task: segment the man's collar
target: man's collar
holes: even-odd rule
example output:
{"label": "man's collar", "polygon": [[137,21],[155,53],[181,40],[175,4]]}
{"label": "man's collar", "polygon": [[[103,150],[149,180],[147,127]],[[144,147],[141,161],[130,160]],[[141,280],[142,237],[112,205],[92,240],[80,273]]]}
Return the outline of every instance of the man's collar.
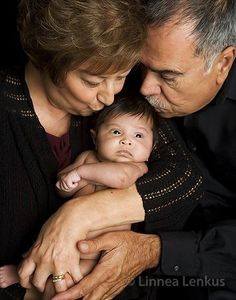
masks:
{"label": "man's collar", "polygon": [[215,98],[212,102],[213,106],[215,104],[219,104],[223,103],[228,99],[236,101],[236,61],[234,61],[234,62],[229,73],[227,78]]}
{"label": "man's collar", "polygon": [[234,62],[227,78],[225,82],[225,87],[223,87],[225,90],[225,97],[236,101],[236,61],[234,61]]}

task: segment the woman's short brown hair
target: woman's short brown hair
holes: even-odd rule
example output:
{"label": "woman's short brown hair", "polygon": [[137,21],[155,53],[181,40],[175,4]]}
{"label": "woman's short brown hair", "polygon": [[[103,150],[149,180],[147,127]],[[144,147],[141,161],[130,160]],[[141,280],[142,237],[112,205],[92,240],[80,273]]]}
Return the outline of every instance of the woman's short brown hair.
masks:
{"label": "woman's short brown hair", "polygon": [[113,72],[130,69],[139,60],[142,48],[146,35],[146,31],[144,23],[144,10],[139,0],[21,0],[19,5],[18,26],[22,46],[29,58],[35,65],[48,73],[52,80],[57,83],[64,79],[68,71],[77,69],[82,63],[89,62],[87,71],[92,74],[97,75],[110,71]]}

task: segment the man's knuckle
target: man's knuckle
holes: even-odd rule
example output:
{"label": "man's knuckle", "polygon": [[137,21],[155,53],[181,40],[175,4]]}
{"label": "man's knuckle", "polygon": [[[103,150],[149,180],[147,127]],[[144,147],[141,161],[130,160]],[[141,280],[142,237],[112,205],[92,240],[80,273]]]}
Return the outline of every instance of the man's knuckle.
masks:
{"label": "man's knuckle", "polygon": [[87,295],[90,291],[89,287],[86,285],[87,286],[82,286],[78,289],[80,290],[77,290],[76,296],[79,298],[80,298]]}
{"label": "man's knuckle", "polygon": [[111,278],[115,277],[116,272],[115,272],[113,268],[110,268],[106,270],[106,276],[107,278]]}

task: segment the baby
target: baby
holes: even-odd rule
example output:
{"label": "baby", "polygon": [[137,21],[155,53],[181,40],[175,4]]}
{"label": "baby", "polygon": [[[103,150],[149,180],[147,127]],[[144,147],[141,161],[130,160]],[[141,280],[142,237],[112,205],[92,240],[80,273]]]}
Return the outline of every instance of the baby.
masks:
{"label": "baby", "polygon": [[[141,94],[121,94],[117,96],[115,101],[112,105],[105,108],[98,114],[96,121],[95,127],[91,132],[95,146],[95,151],[86,151],[79,155],[73,164],[61,171],[58,176],[59,179],[56,185],[59,193],[63,197],[79,196],[91,193],[106,188],[126,188],[134,184],[136,180],[148,171],[146,163],[157,140],[157,113],[149,103],[145,100]],[[97,256],[81,256],[80,266],[82,267],[81,273],[89,273],[96,263]],[[129,230],[132,225],[123,225],[89,232],[86,238],[92,238],[108,231],[121,230]]]}
{"label": "baby", "polygon": [[125,188],[131,186],[137,179],[148,171],[146,163],[156,142],[157,131],[156,124],[157,114],[150,104],[139,94],[133,94],[125,95],[120,94],[112,105],[105,108],[98,114],[96,121],[95,127],[91,132],[95,146],[95,151],[86,151],[79,155],[73,164],[67,167],[58,174],[59,179],[56,185],[61,196],[67,197],[88,194],[107,187],[114,188]]}

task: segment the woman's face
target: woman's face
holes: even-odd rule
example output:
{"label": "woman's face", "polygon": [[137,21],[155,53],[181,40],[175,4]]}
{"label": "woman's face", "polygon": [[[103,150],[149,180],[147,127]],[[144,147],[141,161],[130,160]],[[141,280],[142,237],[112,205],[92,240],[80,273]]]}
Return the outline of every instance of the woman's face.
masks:
{"label": "woman's face", "polygon": [[97,111],[101,110],[106,105],[112,104],[114,100],[114,95],[121,91],[126,77],[130,70],[126,71],[121,71],[113,74],[93,75],[90,74],[81,67],[81,68],[74,71],[70,71],[63,82],[58,86],[54,85],[50,79],[45,82],[45,87],[49,102],[54,106],[60,109],[75,115],[88,116]]}

